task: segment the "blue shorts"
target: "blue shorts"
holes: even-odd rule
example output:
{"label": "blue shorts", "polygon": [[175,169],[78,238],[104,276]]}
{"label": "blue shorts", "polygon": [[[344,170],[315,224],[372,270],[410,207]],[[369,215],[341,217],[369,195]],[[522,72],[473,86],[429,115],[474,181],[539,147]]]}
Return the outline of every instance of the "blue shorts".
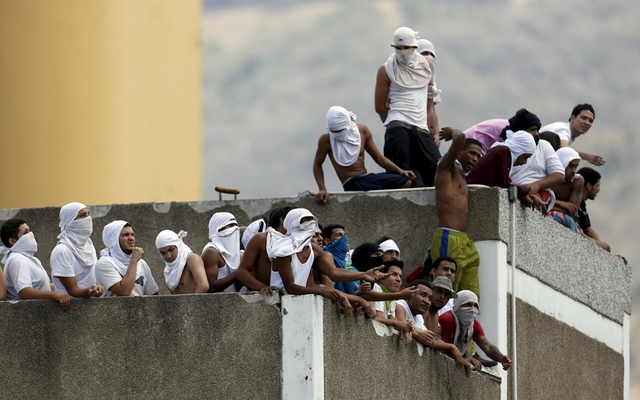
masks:
{"label": "blue shorts", "polygon": [[373,190],[396,189],[401,188],[410,180],[410,176],[406,176],[394,173],[372,173],[364,175],[356,176],[347,179],[343,185],[343,189],[346,191],[366,191]]}

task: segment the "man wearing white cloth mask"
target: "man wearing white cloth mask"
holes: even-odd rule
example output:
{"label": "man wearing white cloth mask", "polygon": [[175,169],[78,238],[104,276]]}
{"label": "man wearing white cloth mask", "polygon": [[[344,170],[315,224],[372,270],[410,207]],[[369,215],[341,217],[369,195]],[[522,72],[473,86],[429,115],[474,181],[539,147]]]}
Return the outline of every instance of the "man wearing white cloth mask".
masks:
{"label": "man wearing white cloth mask", "polygon": [[[366,125],[355,123],[356,115],[340,106],[332,106],[327,113],[327,127],[329,131],[320,137],[313,165],[313,172],[319,191],[315,197],[316,202],[321,205],[325,204],[329,197],[325,184],[322,165],[328,155],[345,191],[364,191],[373,190],[407,188],[412,186],[416,175],[411,171],[402,170],[387,158],[380,153],[375,144],[370,131]],[[384,173],[368,173],[365,167],[364,154],[365,150],[377,164],[388,171]]]}
{"label": "man wearing white cloth mask", "polygon": [[107,289],[102,297],[155,295],[158,291],[158,287],[146,262],[140,258],[144,253],[143,249],[135,246],[135,238],[132,226],[124,220],[117,220],[105,225],[102,235],[103,243],[107,247],[100,252],[101,257],[95,265],[96,282]]}
{"label": "man wearing white cloth mask", "polygon": [[441,156],[438,147],[439,139],[435,121],[434,98],[438,95],[433,78],[431,61],[417,52],[417,33],[407,27],[401,27],[394,32],[393,45],[395,51],[379,69],[377,74],[374,101],[375,109],[386,128],[384,154],[399,167],[405,170],[410,169],[416,173],[418,186],[433,186],[437,163]]}
{"label": "man wearing white cloth mask", "polygon": [[290,210],[284,221],[284,227],[287,233],[284,237],[276,241],[268,251],[269,258],[273,259],[270,285],[289,294],[318,294],[335,302],[340,300],[346,306],[347,299],[344,294],[337,290],[320,287],[314,284],[310,268],[315,268],[335,282],[348,282],[359,280],[374,282],[387,276],[378,272],[382,266],[363,272],[357,272],[334,267],[332,259],[317,245],[310,243],[318,223],[316,217],[307,210],[302,208]]}
{"label": "man wearing white cloth mask", "polygon": [[170,230],[163,230],[156,236],[156,246],[165,263],[164,275],[167,286],[172,294],[205,293],[209,290],[209,286],[201,257],[193,253],[189,247],[183,242],[183,238],[187,236],[187,232],[181,230],[178,234]]}
{"label": "man wearing white cloth mask", "polygon": [[535,140],[531,134],[523,130],[515,132],[507,130],[507,139],[503,142],[495,142],[490,149],[478,162],[466,178],[467,184],[478,184],[506,188],[513,186],[517,187],[517,197],[527,206],[535,208],[546,214],[546,207],[542,201],[535,195],[529,193],[529,187],[522,185],[517,185],[511,181],[510,174],[512,167],[526,164],[528,160],[536,150],[536,145]]}
{"label": "man wearing white cloth mask", "polygon": [[273,210],[269,216],[269,225],[265,232],[256,233],[248,242],[238,269],[238,280],[245,285],[248,289],[252,290],[265,292],[268,296],[278,289],[270,286],[271,268],[271,260],[268,254],[268,249],[278,240],[286,235],[286,231],[283,226],[286,215],[293,209],[290,207],[280,207]]}
{"label": "man wearing white cloth mask", "polygon": [[59,241],[51,253],[50,262],[53,283],[56,291],[70,294],[75,297],[87,298],[92,297],[99,297],[103,294],[104,288],[96,284],[94,266],[97,260],[95,248],[90,238],[93,228],[92,221],[88,207],[78,202],[72,202],[62,207],[59,211],[61,232],[58,236]]}
{"label": "man wearing white cloth mask", "polygon": [[237,292],[235,284],[237,277],[237,272],[241,261],[240,244],[240,231],[235,217],[231,213],[225,212],[219,212],[213,214],[209,222],[209,237],[211,241],[203,248],[202,257],[209,285],[209,292]]}
{"label": "man wearing white cloth mask", "polygon": [[34,255],[37,251],[37,243],[33,234],[24,220],[15,218],[7,221],[0,228],[0,236],[4,246],[0,248],[0,255],[4,255],[1,262],[5,265],[7,300],[40,299],[53,299],[59,302],[63,309],[68,308],[72,297],[68,294],[52,291],[49,278],[41,263]]}
{"label": "man wearing white cloth mask", "polygon": [[474,367],[478,371],[482,369],[482,364],[471,356],[471,348],[470,344],[472,340],[479,346],[488,357],[497,362],[502,364],[503,369],[506,370],[511,366],[511,360],[507,355],[503,355],[486,337],[483,329],[480,323],[476,318],[479,313],[478,298],[473,292],[466,290],[462,290],[457,293],[458,297],[454,301],[454,309],[439,316],[439,321],[441,328],[441,337],[443,341],[454,344],[460,351],[463,355]]}

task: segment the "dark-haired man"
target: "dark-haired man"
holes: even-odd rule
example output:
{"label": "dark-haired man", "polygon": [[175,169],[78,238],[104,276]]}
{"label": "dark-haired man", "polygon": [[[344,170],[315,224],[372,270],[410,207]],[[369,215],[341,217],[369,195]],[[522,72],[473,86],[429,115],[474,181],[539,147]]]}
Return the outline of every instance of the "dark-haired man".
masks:
{"label": "dark-haired man", "polygon": [[106,248],[101,251],[101,256],[95,266],[95,272],[97,284],[103,286],[105,289],[103,297],[157,295],[158,287],[148,265],[142,258],[145,250],[135,246],[136,242],[132,226],[127,221],[117,220],[108,224],[103,228],[102,239]]}
{"label": "dark-haired man", "polygon": [[447,255],[455,259],[458,263],[457,275],[454,284],[454,289],[467,289],[480,293],[478,274],[478,270],[480,263],[479,255],[472,240],[466,235],[466,228],[468,209],[468,190],[465,177],[476,165],[482,151],[480,144],[472,139],[467,140],[464,134],[460,134],[453,139],[451,147],[439,163],[435,178],[436,194],[436,206],[438,217],[438,226],[431,243],[431,257],[434,261],[439,257]]}
{"label": "dark-haired man", "polygon": [[[600,190],[601,176],[598,172],[593,169],[587,167],[583,167],[578,172],[584,179],[584,188],[581,203],[578,214],[578,222],[583,232],[583,236],[584,236],[605,250],[610,251],[610,246],[605,242],[601,240],[598,234],[592,226],[590,220],[586,207],[586,200],[595,200],[595,199]],[[615,255],[622,259],[627,265],[628,261],[624,256],[617,254]]]}
{"label": "dark-haired man", "polygon": [[271,270],[271,260],[268,255],[268,249],[272,246],[274,242],[286,235],[286,230],[283,225],[284,218],[293,207],[280,207],[271,211],[269,218],[269,226],[266,230],[266,232],[256,233],[248,242],[237,272],[237,279],[249,289],[256,291],[264,291],[271,296],[273,290],[278,290],[269,285]]}
{"label": "dark-haired man", "polygon": [[398,300],[396,310],[396,316],[399,321],[410,321],[412,328],[411,332],[406,334],[406,345],[410,344],[411,340],[414,339],[421,344],[449,354],[455,360],[457,369],[465,368],[468,376],[469,372],[469,362],[463,359],[461,352],[452,344],[446,343],[436,337],[436,332],[428,329],[424,324],[423,315],[427,312],[431,305],[432,295],[431,283],[425,280],[417,280],[411,283],[416,290],[410,301]]}
{"label": "dark-haired man", "polygon": [[[561,147],[571,146],[574,140],[580,136],[587,133],[590,129],[595,119],[595,112],[593,106],[585,103],[576,105],[572,111],[568,122],[556,122],[542,127],[541,132],[548,131],[555,133],[560,137]],[[606,161],[599,155],[595,153],[590,153],[578,151],[581,158],[596,166],[600,166],[604,165]]]}
{"label": "dark-haired man", "polygon": [[5,265],[6,283],[6,300],[41,299],[53,299],[59,302],[60,306],[64,309],[68,308],[72,297],[66,293],[52,291],[49,278],[41,263],[35,256],[37,249],[37,243],[33,234],[24,220],[15,218],[7,221],[0,227],[0,237],[5,247],[0,247],[0,255],[5,254],[1,261]]}
{"label": "dark-haired man", "polygon": [[[336,268],[352,270],[354,271],[357,269],[351,266],[347,267],[347,262],[346,258],[349,251],[349,245],[348,238],[345,232],[345,226],[338,224],[332,224],[322,228],[322,233],[324,244],[322,247],[326,253],[330,253],[333,257],[333,263]],[[357,291],[359,282],[335,282],[333,285],[334,288],[348,294],[353,294]]]}

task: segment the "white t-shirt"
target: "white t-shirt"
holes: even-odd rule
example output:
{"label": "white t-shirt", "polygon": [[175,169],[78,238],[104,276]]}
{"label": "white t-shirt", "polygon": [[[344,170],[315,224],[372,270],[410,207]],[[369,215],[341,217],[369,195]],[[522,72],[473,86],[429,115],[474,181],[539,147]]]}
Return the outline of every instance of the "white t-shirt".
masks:
{"label": "white t-shirt", "polygon": [[[314,257],[313,248],[309,242],[310,253],[309,257],[305,263],[301,263],[298,257],[298,253],[291,254],[291,267],[295,284],[301,286],[306,287],[308,278],[314,261]],[[285,291],[285,287],[279,272],[271,270],[270,285],[279,289]]]}
{"label": "white t-shirt", "polygon": [[89,268],[84,267],[68,246],[63,243],[58,243],[51,254],[50,263],[52,274],[52,278],[56,292],[68,293],[65,287],[59,279],[61,277],[75,277],[76,279],[78,288],[82,289],[86,289],[96,284],[96,280],[93,266]]}
{"label": "white t-shirt", "polygon": [[424,320],[422,315],[414,316],[410,309],[408,303],[404,300],[398,300],[396,303],[404,308],[406,315],[407,319],[413,321],[413,327],[417,330],[428,330],[424,324]]}
{"label": "white t-shirt", "polygon": [[550,143],[544,140],[540,140],[533,155],[525,165],[517,166],[512,167],[510,175],[512,182],[519,184],[524,185],[538,181],[547,177],[553,173],[558,172],[564,174],[565,171],[553,148]]}
{"label": "white t-shirt", "polygon": [[[115,268],[112,262],[101,257],[94,266],[95,270],[96,283],[104,287],[105,291],[102,297],[115,297],[118,295],[108,290],[108,289],[123,279],[123,277]],[[135,284],[130,296],[152,295],[158,292],[158,287],[152,275],[150,268],[144,260],[140,260],[137,264],[136,277]]]}
{"label": "white t-shirt", "polygon": [[[388,312],[386,305],[386,301],[377,301],[373,302],[373,304],[375,311],[382,311],[386,319],[387,319],[391,316],[395,317],[396,303],[395,300],[391,302],[391,313]],[[380,293],[384,293],[381,288],[376,282],[373,286],[372,291]]]}
{"label": "white t-shirt", "polygon": [[20,300],[19,292],[25,288],[31,288],[44,291],[50,291],[50,281],[46,271],[37,259],[31,259],[19,253],[12,253],[5,267],[5,272],[7,288],[7,300]]}
{"label": "white t-shirt", "polygon": [[541,128],[538,132],[544,132],[549,131],[554,133],[558,135],[560,139],[565,141],[571,144],[573,141],[571,134],[570,123],[568,122],[554,122],[556,123],[549,124]]}
{"label": "white t-shirt", "polygon": [[385,126],[394,121],[401,121],[416,126],[428,131],[427,120],[428,85],[424,87],[415,89],[410,89],[401,87],[392,81],[389,88],[390,108],[386,119],[384,123]]}

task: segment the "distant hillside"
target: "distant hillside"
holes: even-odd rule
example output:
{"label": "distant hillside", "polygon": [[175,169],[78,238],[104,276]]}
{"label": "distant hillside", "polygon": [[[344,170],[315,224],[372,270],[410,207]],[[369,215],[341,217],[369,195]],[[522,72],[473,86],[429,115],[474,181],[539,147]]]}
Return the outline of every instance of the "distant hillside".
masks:
{"label": "distant hillside", "polygon": [[[573,105],[589,101],[596,109],[596,121],[591,131],[575,143],[577,149],[603,154],[608,163],[598,169],[603,175],[602,192],[589,207],[594,226],[615,252],[625,254],[635,266],[640,264],[640,249],[633,240],[640,236],[634,204],[640,193],[638,179],[630,177],[639,167],[636,151],[640,148],[636,130],[640,76],[635,70],[640,63],[640,23],[640,2],[616,0],[584,2],[575,0],[465,1],[351,1],[347,2],[248,1],[206,1],[203,21],[204,109],[204,197],[218,198],[212,188],[217,185],[241,188],[243,198],[292,196],[307,189],[317,191],[311,168],[318,136],[325,131],[325,113],[330,106],[339,104],[357,113],[359,122],[369,125],[378,145],[382,149],[384,129],[372,106],[376,70],[391,53],[392,32],[399,26],[410,26],[435,44],[438,57],[437,81],[444,101],[437,108],[441,126],[465,128],[484,119],[509,117],[522,106],[536,113],[544,123],[567,120]],[[324,166],[330,191],[342,189],[329,165]],[[640,284],[636,272],[636,299],[640,299]],[[381,170],[368,159],[369,170]]]}

